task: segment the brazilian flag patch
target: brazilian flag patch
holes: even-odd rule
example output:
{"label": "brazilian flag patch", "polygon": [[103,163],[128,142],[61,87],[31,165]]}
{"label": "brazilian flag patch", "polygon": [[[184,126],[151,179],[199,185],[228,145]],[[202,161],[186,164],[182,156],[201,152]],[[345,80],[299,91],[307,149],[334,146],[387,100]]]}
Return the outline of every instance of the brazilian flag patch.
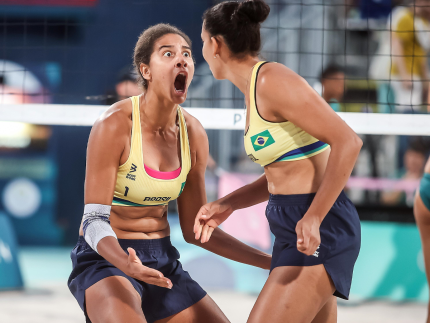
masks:
{"label": "brazilian flag patch", "polygon": [[255,151],[258,151],[274,143],[275,143],[275,141],[268,130],[267,130],[255,135],[250,138],[252,144]]}

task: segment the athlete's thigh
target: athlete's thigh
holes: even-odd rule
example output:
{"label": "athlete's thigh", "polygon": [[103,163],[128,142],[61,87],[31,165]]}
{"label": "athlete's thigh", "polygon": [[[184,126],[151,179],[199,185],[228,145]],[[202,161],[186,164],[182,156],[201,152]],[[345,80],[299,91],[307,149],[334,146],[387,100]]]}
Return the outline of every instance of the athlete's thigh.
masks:
{"label": "athlete's thigh", "polygon": [[335,290],[334,286],[323,265],[316,265],[307,267],[291,266],[277,267],[271,273],[251,312],[248,323],[260,323],[264,322],[279,323],[310,323],[321,309],[332,296]]}
{"label": "athlete's thigh", "polygon": [[414,203],[414,215],[418,225],[419,226],[427,228],[430,227],[430,212],[424,204],[418,191],[416,192]]}
{"label": "athlete's thigh", "polygon": [[313,323],[336,323],[337,321],[337,299],[335,296],[331,296],[324,306],[322,308],[315,317],[312,322]]}
{"label": "athlete's thigh", "polygon": [[87,289],[85,295],[86,311],[92,323],[128,322],[139,323],[146,323],[146,321],[141,306],[141,299],[139,294],[130,282],[125,277],[117,276],[111,276],[101,280]]}
{"label": "athlete's thigh", "polygon": [[214,301],[207,294],[203,299],[186,309],[177,314],[171,316],[165,319],[157,320],[156,323],[229,323],[228,319]]}

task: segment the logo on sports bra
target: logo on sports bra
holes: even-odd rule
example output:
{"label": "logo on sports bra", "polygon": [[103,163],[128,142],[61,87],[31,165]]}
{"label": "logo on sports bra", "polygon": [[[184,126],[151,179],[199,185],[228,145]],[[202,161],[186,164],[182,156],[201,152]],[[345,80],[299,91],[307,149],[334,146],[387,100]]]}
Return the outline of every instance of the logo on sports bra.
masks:
{"label": "logo on sports bra", "polygon": [[145,197],[144,201],[161,201],[165,202],[170,200],[172,198],[170,197]]}
{"label": "logo on sports bra", "polygon": [[137,166],[134,164],[132,164],[130,169],[129,173],[135,172],[137,170]]}
{"label": "logo on sports bra", "polygon": [[137,168],[138,167],[134,164],[132,164],[129,172],[126,176],[126,179],[129,179],[135,181],[136,177],[136,175],[132,174],[129,173],[136,172]]}
{"label": "logo on sports bra", "polygon": [[272,136],[268,130],[267,130],[255,135],[250,138],[252,144],[255,151],[258,151],[275,143],[275,141]]}

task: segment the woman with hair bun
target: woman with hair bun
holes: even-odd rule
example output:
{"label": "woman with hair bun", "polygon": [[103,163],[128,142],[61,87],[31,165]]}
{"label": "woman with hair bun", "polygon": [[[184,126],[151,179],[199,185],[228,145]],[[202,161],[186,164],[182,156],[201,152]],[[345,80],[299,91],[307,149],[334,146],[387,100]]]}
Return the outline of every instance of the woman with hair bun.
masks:
{"label": "woman with hair bun", "polygon": [[212,232],[236,210],[269,200],[266,213],[270,228],[275,237],[270,275],[249,317],[248,323],[275,322],[306,322],[321,323],[336,322],[337,313],[336,296],[348,300],[354,265],[359,253],[361,237],[360,222],[355,208],[343,191],[363,142],[308,84],[303,78],[288,68],[278,63],[261,61],[258,57],[261,45],[260,25],[268,16],[270,8],[263,0],[241,2],[231,1],[221,3],[204,12],[201,37],[203,41],[203,55],[216,79],[228,79],[244,93],[247,110],[246,127],[244,135],[245,149],[250,159],[264,167],[265,173],[257,180],[214,202],[204,205],[197,214],[194,227],[195,237],[205,244],[211,237]]}
{"label": "woman with hair bun", "polygon": [[271,256],[244,244],[220,230],[215,230],[212,243],[203,245],[194,239],[193,228],[195,215],[206,200],[204,177],[209,151],[207,135],[201,124],[179,106],[185,101],[188,87],[194,75],[194,65],[189,37],[177,28],[166,24],[158,24],[147,29],[139,36],[134,53],[134,63],[145,93],[115,103],[97,120],[92,129],[88,143],[85,188],[85,207],[78,242],[71,254],[73,269],[68,281],[69,288],[84,312],[87,322],[99,323],[167,323],[228,323],[229,321],[215,303],[181,266],[178,252],[170,242],[170,228],[167,216],[167,203],[177,198],[180,223],[184,239],[226,258],[266,269],[270,268]]}

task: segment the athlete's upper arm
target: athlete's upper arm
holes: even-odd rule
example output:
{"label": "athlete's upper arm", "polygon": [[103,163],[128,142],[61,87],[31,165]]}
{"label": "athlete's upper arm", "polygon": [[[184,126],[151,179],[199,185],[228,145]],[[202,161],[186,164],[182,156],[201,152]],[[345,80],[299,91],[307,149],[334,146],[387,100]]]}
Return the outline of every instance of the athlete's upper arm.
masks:
{"label": "athlete's upper arm", "polygon": [[279,66],[275,67],[274,64],[270,68],[263,70],[258,80],[257,105],[263,106],[269,111],[283,119],[291,122],[316,138],[331,145],[340,140],[346,140],[356,136],[352,129],[341,119],[325,101],[304,79],[284,66]]}
{"label": "athlete's upper arm", "polygon": [[99,118],[95,123],[90,133],[87,150],[85,189],[85,204],[92,203],[110,205],[112,200],[118,168],[128,133],[129,129],[129,125],[126,117],[123,112],[114,105]]}
{"label": "athlete's upper arm", "polygon": [[192,163],[192,167],[188,175],[184,189],[177,201],[179,214],[180,222],[184,237],[188,241],[193,241],[194,237],[193,228],[194,220],[201,206],[202,206],[206,203],[205,180],[205,173],[209,152],[209,145],[207,135],[203,127],[198,120],[188,115],[187,121]]}

